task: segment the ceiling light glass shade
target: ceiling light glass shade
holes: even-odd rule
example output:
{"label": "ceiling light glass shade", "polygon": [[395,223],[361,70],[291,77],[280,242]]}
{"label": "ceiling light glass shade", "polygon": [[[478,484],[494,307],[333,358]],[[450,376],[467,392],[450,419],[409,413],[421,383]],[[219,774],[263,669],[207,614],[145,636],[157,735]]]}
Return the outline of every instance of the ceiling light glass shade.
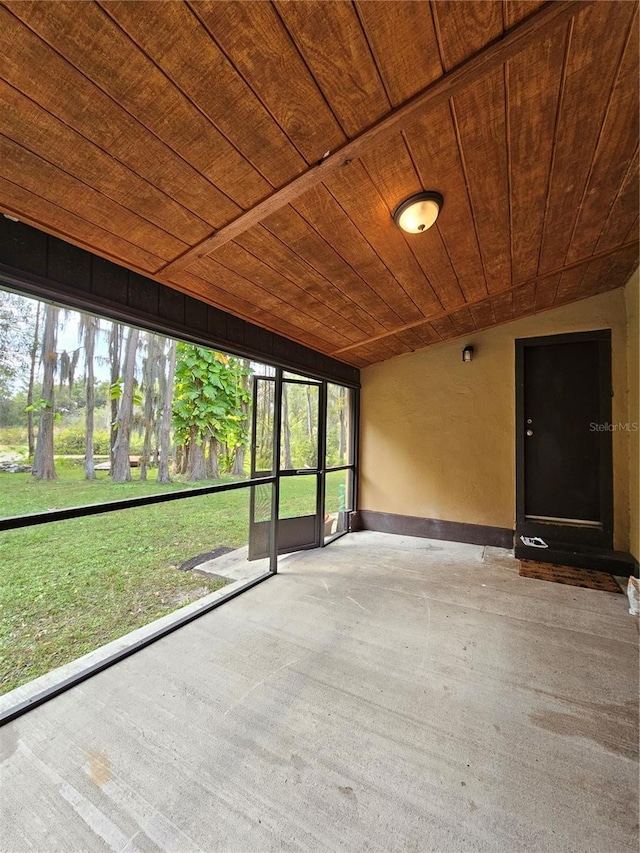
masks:
{"label": "ceiling light glass shade", "polygon": [[407,233],[420,233],[427,230],[435,223],[443,204],[443,198],[441,194],[431,191],[426,191],[417,194],[405,200],[397,207],[393,215],[395,223]]}

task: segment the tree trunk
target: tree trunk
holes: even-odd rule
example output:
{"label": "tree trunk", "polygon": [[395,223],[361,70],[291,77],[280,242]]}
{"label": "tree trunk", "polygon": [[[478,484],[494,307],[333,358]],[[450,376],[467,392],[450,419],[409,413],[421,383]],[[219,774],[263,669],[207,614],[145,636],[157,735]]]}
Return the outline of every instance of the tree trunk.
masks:
{"label": "tree trunk", "polygon": [[185,446],[177,444],[175,450],[175,460],[174,467],[175,473],[180,474],[180,475],[184,474],[185,466],[184,462],[185,454]]}
{"label": "tree trunk", "polygon": [[209,441],[208,470],[208,477],[211,479],[219,479],[220,477],[218,454],[219,441],[212,437]]}
{"label": "tree trunk", "polygon": [[96,317],[86,316],[84,320],[85,325],[84,334],[85,358],[85,396],[86,402],[85,415],[86,437],[84,468],[86,480],[95,480],[94,457],[94,425],[95,391],[94,361],[95,343],[98,321]]}
{"label": "tree trunk", "polygon": [[111,469],[111,477],[116,482],[131,481],[130,459],[130,442],[133,414],[133,402],[136,356],[139,334],[137,329],[131,328],[128,337],[125,356],[122,393],[116,423],[116,441],[113,450],[113,463]]}
{"label": "tree trunk", "polygon": [[314,426],[312,394],[311,390],[311,386],[307,386],[306,389],[307,411],[307,419],[308,435],[311,442],[313,444],[314,436]]}
{"label": "tree trunk", "polygon": [[170,438],[172,415],[173,392],[176,358],[176,342],[172,340],[169,347],[166,385],[164,391],[164,397],[162,401],[162,409],[159,446],[159,456],[157,481],[161,483],[167,483],[171,481],[169,472],[170,452]]}
{"label": "tree trunk", "polygon": [[291,455],[291,435],[289,419],[288,392],[288,387],[286,383],[282,383],[282,427],[283,455],[282,466],[286,471],[294,468]]}
{"label": "tree trunk", "polygon": [[242,477],[245,473],[244,467],[245,463],[245,449],[242,445],[235,448],[234,459],[231,474],[235,477]]}
{"label": "tree trunk", "polygon": [[[156,405],[154,417],[155,421],[155,427],[153,439],[153,447],[152,460],[156,467],[159,466],[162,423],[162,419],[164,407],[164,402],[167,396],[167,354],[165,351],[166,345],[171,343],[170,340],[162,336],[158,336],[157,392],[156,397]],[[169,398],[172,399],[172,393]]]}
{"label": "tree trunk", "polygon": [[52,305],[47,305],[45,310],[44,333],[42,348],[42,358],[44,366],[43,375],[42,396],[46,403],[41,410],[37,440],[32,471],[34,477],[38,479],[51,480],[56,478],[54,455],[55,380],[57,358],[56,351],[58,314],[59,309]]}
{"label": "tree trunk", "polygon": [[192,427],[190,431],[190,436],[187,448],[187,457],[186,478],[190,481],[197,481],[207,479],[207,475],[205,457],[205,444],[202,439],[200,444],[197,443],[198,433],[197,427]]}
{"label": "tree trunk", "polygon": [[347,394],[346,389],[341,388],[339,395],[339,446],[338,450],[339,454],[339,461],[340,465],[345,464],[347,434],[346,436],[346,412]]}
{"label": "tree trunk", "polygon": [[[118,323],[112,323],[109,338],[109,355],[111,368],[110,375],[111,386],[114,387],[120,378],[123,334],[123,326]],[[119,403],[118,399],[111,399],[110,450],[110,457],[111,467],[113,467],[114,457],[114,448],[117,441],[117,428],[116,426],[118,413]]]}
{"label": "tree trunk", "polygon": [[159,362],[160,348],[157,336],[147,332],[147,354],[144,362],[143,375],[144,396],[143,413],[144,433],[143,450],[140,462],[140,481],[146,481],[148,467],[151,460],[152,437],[155,431],[156,421],[156,381]]}
{"label": "tree trunk", "polygon": [[36,364],[39,347],[40,321],[42,303],[38,302],[37,305],[35,326],[33,339],[30,351],[30,369],[27,396],[27,408],[28,455],[30,459],[34,459],[35,449],[35,439],[33,410],[30,408],[33,404],[33,393],[34,389]]}
{"label": "tree trunk", "polygon": [[[246,427],[244,433],[244,441],[234,449],[234,459],[231,472],[232,476],[242,477],[246,474],[244,468],[245,462],[245,450],[247,438]],[[243,370],[241,380],[241,387],[244,392],[248,392],[250,359],[242,359],[242,366]],[[249,416],[249,402],[242,402],[241,407],[241,411],[245,419],[244,423],[247,424]]]}

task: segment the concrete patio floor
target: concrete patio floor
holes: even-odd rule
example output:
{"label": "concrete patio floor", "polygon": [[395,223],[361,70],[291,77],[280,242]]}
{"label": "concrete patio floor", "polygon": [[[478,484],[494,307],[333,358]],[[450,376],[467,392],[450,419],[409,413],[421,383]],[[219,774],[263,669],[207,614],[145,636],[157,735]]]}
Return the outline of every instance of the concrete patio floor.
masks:
{"label": "concrete patio floor", "polygon": [[619,853],[638,849],[638,627],[623,596],[520,578],[513,558],[503,550],[364,532],[348,536],[325,549],[281,559],[281,574],[2,728],[0,848],[8,853],[27,851],[243,851],[471,851]]}

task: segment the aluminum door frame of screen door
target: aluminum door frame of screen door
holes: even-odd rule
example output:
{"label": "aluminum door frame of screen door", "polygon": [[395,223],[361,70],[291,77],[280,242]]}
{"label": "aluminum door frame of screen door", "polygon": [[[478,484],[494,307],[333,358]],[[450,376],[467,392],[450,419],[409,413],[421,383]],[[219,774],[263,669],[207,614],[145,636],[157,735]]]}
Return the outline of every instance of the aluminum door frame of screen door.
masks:
{"label": "aluminum door frame of screen door", "polygon": [[[325,383],[303,378],[281,378],[281,371],[277,371],[276,377],[253,376],[253,391],[251,457],[251,477],[276,476],[278,480],[277,553],[282,554],[319,547],[321,542],[323,506],[324,500],[321,473],[321,461],[324,450],[326,395]],[[311,434],[315,425],[315,447],[308,447],[311,457],[315,449],[315,464],[295,464],[285,456],[289,394],[295,388],[304,388],[310,406]],[[249,560],[262,559],[268,555],[271,520],[271,505],[268,493],[259,491],[269,487],[256,486],[252,490],[250,505],[249,540]],[[273,437],[276,431],[280,434],[278,458],[266,458],[265,445],[274,446]],[[263,440],[265,432],[271,442]],[[275,410],[280,399],[280,412]]]}

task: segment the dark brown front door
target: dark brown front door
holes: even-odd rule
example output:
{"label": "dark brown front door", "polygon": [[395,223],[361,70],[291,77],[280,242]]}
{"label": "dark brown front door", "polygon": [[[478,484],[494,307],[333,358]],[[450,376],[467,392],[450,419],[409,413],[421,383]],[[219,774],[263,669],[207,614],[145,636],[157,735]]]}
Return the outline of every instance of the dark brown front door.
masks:
{"label": "dark brown front door", "polygon": [[547,543],[570,543],[604,547],[612,547],[611,406],[610,331],[604,331],[518,340],[516,344],[517,390],[517,437],[518,535],[542,537]]}

